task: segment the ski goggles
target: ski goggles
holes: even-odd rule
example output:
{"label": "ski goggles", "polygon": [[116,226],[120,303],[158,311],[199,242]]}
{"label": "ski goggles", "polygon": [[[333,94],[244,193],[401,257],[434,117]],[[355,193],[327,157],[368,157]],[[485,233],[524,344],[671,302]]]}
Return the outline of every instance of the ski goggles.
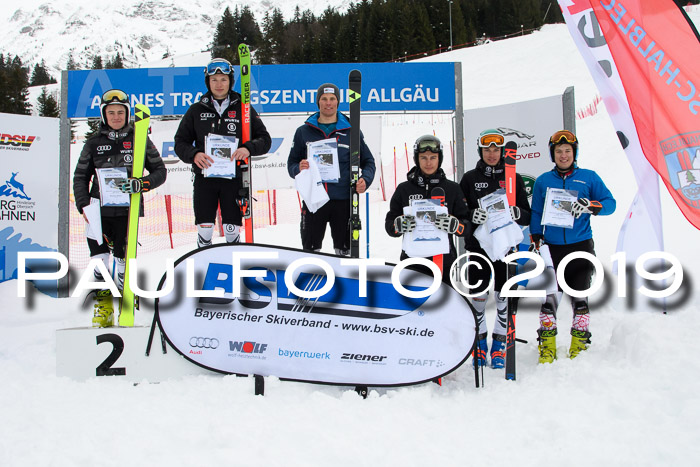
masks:
{"label": "ski goggles", "polygon": [[423,140],[418,143],[417,148],[418,153],[423,153],[429,151],[435,153],[440,153],[441,147],[441,142],[434,140]]}
{"label": "ski goggles", "polygon": [[214,61],[208,64],[205,70],[205,73],[208,77],[217,73],[230,74],[233,72],[233,67],[229,62],[225,60],[219,61]]}
{"label": "ski goggles", "polygon": [[102,102],[105,104],[114,103],[129,104],[129,96],[123,91],[117,89],[113,89],[108,91],[103,94],[102,98]]}
{"label": "ski goggles", "polygon": [[550,144],[554,145],[555,144],[563,143],[576,144],[577,140],[576,136],[570,131],[566,130],[560,130],[553,134],[550,139]]}
{"label": "ski goggles", "polygon": [[478,138],[478,143],[479,147],[486,148],[492,145],[499,147],[503,147],[505,144],[505,139],[504,135],[492,133],[490,134],[483,135]]}

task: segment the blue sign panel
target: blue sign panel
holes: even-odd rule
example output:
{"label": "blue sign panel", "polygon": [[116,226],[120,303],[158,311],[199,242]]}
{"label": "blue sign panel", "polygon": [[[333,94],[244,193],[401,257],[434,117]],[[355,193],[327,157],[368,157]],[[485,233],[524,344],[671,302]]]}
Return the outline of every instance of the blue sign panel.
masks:
{"label": "blue sign panel", "polygon": [[[315,100],[317,87],[326,82],[335,83],[341,90],[341,111],[348,111],[347,96],[348,73],[353,69],[359,69],[363,73],[362,109],[368,111],[443,111],[455,109],[454,63],[347,63],[343,64],[264,65],[251,67],[251,101],[258,113],[282,113],[313,112],[317,110]],[[122,89],[132,96],[132,108],[138,103],[149,105],[153,115],[181,115],[205,93],[203,67],[90,70],[72,71],[68,72],[68,118],[99,117],[100,97],[104,91],[114,88]],[[236,81],[240,75],[237,66],[235,72]],[[237,81],[233,89],[240,91]]]}

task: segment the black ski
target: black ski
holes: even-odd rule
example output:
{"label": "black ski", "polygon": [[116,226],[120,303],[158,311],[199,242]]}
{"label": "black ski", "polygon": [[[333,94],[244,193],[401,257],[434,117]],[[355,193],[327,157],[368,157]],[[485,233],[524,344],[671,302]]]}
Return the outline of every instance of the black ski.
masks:
{"label": "black ski", "polygon": [[356,185],[359,179],[360,159],[360,124],[361,102],[361,82],[362,78],[360,70],[352,70],[349,75],[349,90],[348,99],[350,107],[350,155],[351,177],[350,193],[351,205],[350,204],[351,213],[349,222],[350,236],[350,257],[355,258],[359,258],[361,221],[360,220],[359,195],[356,189]]}
{"label": "black ski", "polygon": [[[517,312],[518,302],[518,298],[510,296],[507,300],[507,329],[506,348],[505,379],[510,380],[515,380],[516,378],[515,316]],[[512,141],[508,141],[505,145],[505,153],[504,158],[505,164],[506,192],[510,206],[516,206],[516,164],[517,144]],[[507,279],[509,279],[517,274],[517,264],[512,262],[507,265]]]}
{"label": "black ski", "polygon": [[[445,205],[445,201],[446,195],[444,189],[441,187],[434,187],[431,191],[431,199],[438,200],[441,207]],[[432,261],[439,267],[441,274],[444,273],[443,268],[443,255],[442,254],[438,255],[434,255]],[[442,384],[441,378],[437,378],[432,381],[441,386]]]}

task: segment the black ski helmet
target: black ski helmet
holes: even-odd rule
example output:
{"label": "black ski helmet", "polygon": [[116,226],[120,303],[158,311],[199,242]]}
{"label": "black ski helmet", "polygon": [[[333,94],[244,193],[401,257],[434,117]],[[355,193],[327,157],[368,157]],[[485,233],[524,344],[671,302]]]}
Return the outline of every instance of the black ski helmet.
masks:
{"label": "black ski helmet", "polygon": [[234,80],[234,71],[233,67],[229,61],[225,59],[221,58],[216,58],[211,61],[204,69],[205,79],[205,84],[208,91],[211,92],[209,81],[209,77],[215,74],[219,73],[224,74],[229,76],[230,80],[229,90],[233,90]]}
{"label": "black ski helmet", "polygon": [[111,104],[118,104],[124,106],[126,109],[126,122],[128,123],[130,116],[130,104],[129,95],[123,91],[118,89],[112,89],[107,91],[101,96],[100,109],[102,123],[107,126],[106,113],[106,107]]}
{"label": "black ski helmet", "polygon": [[439,162],[438,167],[440,167],[443,161],[443,147],[439,138],[433,135],[428,134],[420,137],[414,142],[414,163],[416,167],[419,167],[419,154],[428,151],[430,151],[438,154],[438,160]]}
{"label": "black ski helmet", "polygon": [[559,130],[552,135],[549,140],[549,149],[551,161],[554,163],[555,162],[554,153],[555,147],[559,144],[567,143],[571,145],[573,149],[574,155],[574,163],[577,163],[579,141],[576,136],[572,131],[566,130]]}
{"label": "black ski helmet", "polygon": [[483,155],[482,148],[492,146],[490,145],[495,145],[500,148],[500,155],[502,161],[504,155],[505,137],[501,131],[497,129],[489,129],[482,131],[477,139],[477,150],[480,158],[483,160]]}

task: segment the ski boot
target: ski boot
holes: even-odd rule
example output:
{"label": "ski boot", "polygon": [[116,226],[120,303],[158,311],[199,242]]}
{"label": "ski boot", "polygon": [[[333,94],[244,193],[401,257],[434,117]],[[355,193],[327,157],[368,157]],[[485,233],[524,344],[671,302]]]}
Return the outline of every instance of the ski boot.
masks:
{"label": "ski boot", "polygon": [[94,308],[94,314],[92,320],[92,327],[97,328],[113,327],[114,313],[111,290],[107,289],[105,290],[100,290],[96,291],[93,297],[95,301]]}
{"label": "ski boot", "polygon": [[542,329],[538,330],[538,339],[539,343],[538,347],[539,353],[539,364],[548,363],[552,363],[556,358],[556,342],[557,328],[553,329]]}
{"label": "ski boot", "polygon": [[571,332],[572,338],[570,347],[569,352],[569,358],[573,359],[581,352],[586,350],[591,342],[590,339],[592,333],[585,331],[581,331],[572,329]]}
{"label": "ski boot", "polygon": [[482,367],[486,365],[486,357],[488,350],[487,337],[486,333],[479,335],[476,348],[474,349],[473,360],[473,366],[476,367],[477,366]]}
{"label": "ski boot", "polygon": [[505,357],[506,337],[505,335],[493,334],[493,338],[491,351],[490,355],[491,357],[491,364],[492,368],[496,369],[500,369],[504,368],[505,364]]}

